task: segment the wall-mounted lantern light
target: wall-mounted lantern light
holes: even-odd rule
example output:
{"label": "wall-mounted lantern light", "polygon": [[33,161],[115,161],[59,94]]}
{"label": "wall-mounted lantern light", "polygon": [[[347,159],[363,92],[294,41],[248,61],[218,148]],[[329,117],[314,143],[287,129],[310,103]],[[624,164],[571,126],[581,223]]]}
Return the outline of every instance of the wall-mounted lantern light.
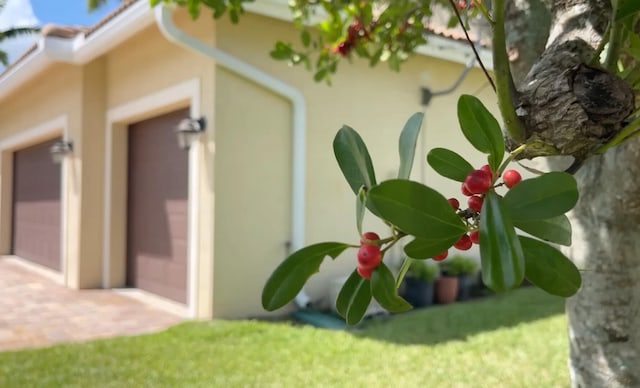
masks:
{"label": "wall-mounted lantern light", "polygon": [[54,163],[58,164],[62,162],[66,155],[70,153],[73,149],[72,142],[64,140],[59,140],[52,145],[49,150]]}
{"label": "wall-mounted lantern light", "polygon": [[181,120],[176,129],[177,138],[179,147],[184,150],[188,150],[192,144],[196,141],[200,134],[205,130],[206,126],[206,120],[203,116],[202,118],[194,119],[188,118]]}

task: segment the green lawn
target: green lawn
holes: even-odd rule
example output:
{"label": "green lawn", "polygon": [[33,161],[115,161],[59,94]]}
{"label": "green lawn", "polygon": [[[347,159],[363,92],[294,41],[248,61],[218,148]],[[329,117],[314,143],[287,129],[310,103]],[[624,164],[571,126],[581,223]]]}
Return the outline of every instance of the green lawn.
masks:
{"label": "green lawn", "polygon": [[267,386],[298,387],[332,386],[349,387],[568,387],[566,321],[563,315],[563,300],[549,296],[533,288],[526,288],[504,295],[473,302],[430,308],[369,322],[362,329],[349,331],[331,331],[296,325],[255,321],[218,321],[180,324],[162,333],[21,351],[0,353],[0,387],[263,387]]}

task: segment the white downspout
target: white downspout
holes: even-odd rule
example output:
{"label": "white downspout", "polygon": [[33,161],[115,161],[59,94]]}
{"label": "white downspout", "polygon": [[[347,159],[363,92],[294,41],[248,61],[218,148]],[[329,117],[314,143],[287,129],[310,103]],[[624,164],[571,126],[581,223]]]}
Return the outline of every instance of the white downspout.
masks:
{"label": "white downspout", "polygon": [[[158,5],[155,10],[156,21],[159,28],[168,40],[181,46],[207,56],[215,60],[217,65],[221,66],[274,92],[290,100],[292,105],[292,192],[291,215],[291,235],[290,248],[292,252],[304,247],[305,225],[305,190],[306,168],[306,103],[303,95],[298,89],[247,63],[229,54],[207,44],[185,33],[174,24],[172,17],[172,7],[163,5]],[[300,307],[308,307],[311,301],[303,289],[295,298],[295,302]]]}

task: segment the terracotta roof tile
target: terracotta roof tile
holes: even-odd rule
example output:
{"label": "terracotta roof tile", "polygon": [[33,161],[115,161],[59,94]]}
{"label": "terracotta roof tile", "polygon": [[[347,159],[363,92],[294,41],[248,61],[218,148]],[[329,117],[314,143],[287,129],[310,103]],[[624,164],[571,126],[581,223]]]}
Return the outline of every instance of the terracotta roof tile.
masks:
{"label": "terracotta roof tile", "polygon": [[[95,24],[91,26],[64,26],[52,24],[48,24],[42,27],[40,32],[40,36],[45,37],[55,37],[67,39],[71,39],[82,33],[88,36],[95,32],[135,3],[142,0],[123,0],[121,4]],[[38,44],[37,41],[27,49],[24,53],[1,71],[0,75],[4,74],[11,69],[24,60],[30,55],[37,50]]]}
{"label": "terracotta roof tile", "polygon": [[[427,31],[432,34],[460,41],[467,41],[463,30],[458,23],[453,27],[448,27],[451,16],[451,12],[447,8],[437,5],[433,7],[433,14],[428,19],[426,25]],[[469,36],[474,43],[478,43],[484,47],[490,47],[490,27],[482,18],[474,18],[469,20]]]}
{"label": "terracotta roof tile", "polygon": [[80,26],[64,26],[52,24],[47,24],[40,29],[40,35],[46,37],[51,37],[66,38],[68,39],[73,38],[79,34],[84,32],[88,30],[88,27]]}
{"label": "terracotta roof tile", "polygon": [[111,12],[104,17],[95,24],[93,26],[89,27],[85,34],[87,36],[91,35],[117,16],[132,5],[141,0],[123,0],[120,5]]}

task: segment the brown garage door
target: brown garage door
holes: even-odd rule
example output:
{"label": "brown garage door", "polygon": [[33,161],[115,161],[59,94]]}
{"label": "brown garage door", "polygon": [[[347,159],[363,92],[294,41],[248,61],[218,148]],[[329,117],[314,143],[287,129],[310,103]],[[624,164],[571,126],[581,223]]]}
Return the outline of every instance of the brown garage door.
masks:
{"label": "brown garage door", "polygon": [[182,303],[186,303],[187,281],[187,243],[188,153],[177,146],[174,129],[180,119],[188,117],[189,110],[185,109],[134,124],[129,127],[129,173],[128,178],[127,285],[139,288]]}
{"label": "brown garage door", "polygon": [[60,165],[53,163],[49,150],[52,144],[59,139],[55,139],[14,152],[13,162],[13,200],[12,253],[20,257],[51,268],[57,270],[61,269],[60,251],[61,229],[60,184]]}

